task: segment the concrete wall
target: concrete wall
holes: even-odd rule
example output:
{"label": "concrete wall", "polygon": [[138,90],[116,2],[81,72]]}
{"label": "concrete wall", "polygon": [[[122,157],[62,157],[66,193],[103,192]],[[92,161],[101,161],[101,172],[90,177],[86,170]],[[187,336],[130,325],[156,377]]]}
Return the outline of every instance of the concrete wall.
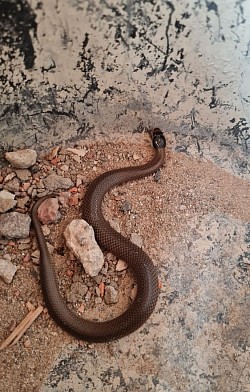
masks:
{"label": "concrete wall", "polygon": [[249,142],[250,104],[250,2],[243,0],[199,0],[195,1],[131,0],[54,0],[46,1],[30,0],[0,1],[1,63],[0,90],[0,137],[2,149],[36,145],[41,147],[85,137],[88,133],[137,132],[146,126],[159,126],[163,129],[205,137],[214,135],[224,142],[229,139],[241,144],[245,150]]}

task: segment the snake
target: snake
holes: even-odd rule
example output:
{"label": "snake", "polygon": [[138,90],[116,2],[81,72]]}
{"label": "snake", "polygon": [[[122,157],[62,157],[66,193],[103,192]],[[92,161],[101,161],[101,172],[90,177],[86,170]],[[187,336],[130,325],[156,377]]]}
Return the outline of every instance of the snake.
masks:
{"label": "snake", "polygon": [[145,164],[115,169],[105,172],[92,181],[88,186],[82,202],[82,218],[93,227],[96,240],[101,248],[111,253],[119,259],[124,260],[133,273],[137,284],[137,292],[134,300],[125,312],[115,318],[104,321],[93,321],[79,316],[68,307],[67,303],[60,292],[57,277],[51,256],[49,252],[38,216],[38,209],[44,200],[55,195],[49,194],[35,201],[31,209],[31,219],[40,252],[40,283],[45,304],[52,319],[64,330],[78,339],[91,343],[99,343],[112,341],[130,334],[142,326],[154,311],[159,293],[159,285],[157,269],[148,255],[139,247],[114,229],[104,217],[102,210],[103,197],[113,188],[127,182],[139,179],[155,173],[164,164],[166,141],[163,133],[158,127],[151,131],[152,144],[154,149],[154,157]]}

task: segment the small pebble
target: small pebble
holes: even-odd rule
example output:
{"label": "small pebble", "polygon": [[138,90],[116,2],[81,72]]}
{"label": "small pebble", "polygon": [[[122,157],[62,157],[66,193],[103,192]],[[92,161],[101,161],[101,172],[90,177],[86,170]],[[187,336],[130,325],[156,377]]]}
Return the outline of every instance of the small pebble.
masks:
{"label": "small pebble", "polygon": [[123,202],[121,206],[121,211],[125,213],[131,211],[131,204],[130,202],[126,200],[126,201]]}
{"label": "small pebble", "polygon": [[134,153],[133,155],[133,159],[136,160],[140,159],[140,156],[138,154]]}
{"label": "small pebble", "polygon": [[9,284],[11,283],[18,268],[12,263],[9,261],[4,259],[0,259],[0,276],[4,281],[5,283]]}
{"label": "small pebble", "polygon": [[30,244],[19,244],[18,247],[18,249],[22,251],[25,250],[29,249],[30,248]]}
{"label": "small pebble", "polygon": [[25,340],[23,344],[25,348],[29,348],[31,346],[31,342],[28,338],[27,340]]}
{"label": "small pebble", "polygon": [[99,275],[96,276],[92,278],[96,281],[96,283],[99,285],[102,281],[102,277]]}
{"label": "small pebble", "polygon": [[28,168],[36,163],[37,155],[36,151],[30,149],[26,149],[24,150],[20,150],[13,152],[6,152],[5,157],[10,163],[13,167],[19,168],[23,169]]}
{"label": "small pebble", "polygon": [[4,183],[6,183],[10,181],[15,177],[16,177],[16,174],[13,172],[9,174],[4,178]]}
{"label": "small pebble", "polygon": [[95,304],[98,305],[102,303],[102,298],[100,297],[96,297],[95,300]]}
{"label": "small pebble", "polygon": [[117,272],[123,271],[128,268],[128,266],[126,262],[120,259],[120,261],[119,259],[116,265],[116,271],[119,271]]}
{"label": "small pebble", "polygon": [[60,169],[63,171],[67,171],[66,172],[69,170],[69,166],[65,164],[64,163],[61,167],[60,165]]}
{"label": "small pebble", "polygon": [[105,293],[104,297],[105,303],[109,305],[114,304],[118,302],[118,292],[115,288],[110,285],[107,285],[105,289]]}
{"label": "small pebble", "polygon": [[4,254],[3,256],[3,260],[4,259],[8,261],[11,261],[11,255],[9,254]]}
{"label": "small pebble", "polygon": [[26,169],[16,169],[15,172],[18,178],[22,181],[26,181],[30,179],[31,175],[31,174],[30,170]]}
{"label": "small pebble", "polygon": [[99,298],[101,295],[101,291],[99,287],[97,287],[95,288],[96,294]]}
{"label": "small pebble", "polygon": [[158,169],[154,176],[154,181],[157,182],[161,179],[161,171],[159,170]]}
{"label": "small pebble", "polygon": [[13,332],[17,325],[17,321],[16,320],[12,320],[9,327],[10,332]]}
{"label": "small pebble", "polygon": [[6,190],[2,190],[1,192],[0,190],[0,213],[2,213],[6,212],[16,206],[17,202],[15,199],[14,201],[15,195]]}
{"label": "small pebble", "polygon": [[11,192],[18,192],[19,190],[20,185],[19,181],[15,176],[11,181],[7,182],[4,187],[5,187],[5,189]]}

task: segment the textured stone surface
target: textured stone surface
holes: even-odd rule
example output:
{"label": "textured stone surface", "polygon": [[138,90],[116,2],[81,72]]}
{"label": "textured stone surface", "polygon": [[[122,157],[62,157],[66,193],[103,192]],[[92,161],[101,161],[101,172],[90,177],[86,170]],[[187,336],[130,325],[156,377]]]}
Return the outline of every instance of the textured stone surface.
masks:
{"label": "textured stone surface", "polygon": [[91,226],[85,221],[81,219],[75,219],[65,228],[64,234],[66,241],[67,245],[73,252],[82,264],[85,271],[91,276],[96,276],[99,272],[103,266],[104,260],[102,252],[96,242],[94,236],[94,232]]}
{"label": "textured stone surface", "polygon": [[88,290],[88,287],[80,282],[73,282],[71,286],[69,292],[67,292],[67,301],[70,302],[75,303],[79,301],[80,302],[82,302],[84,297]]}
{"label": "textured stone surface", "polygon": [[118,301],[118,292],[115,288],[110,285],[109,285],[105,287],[105,293],[104,297],[105,303],[109,305],[116,304]]}
{"label": "textured stone surface", "polygon": [[17,212],[8,212],[10,213],[5,213],[1,215],[0,216],[0,238],[14,239],[17,238],[25,238],[29,236],[30,225],[31,223],[31,219],[28,215],[19,213]]}
{"label": "textured stone surface", "polygon": [[31,175],[31,174],[30,170],[26,169],[18,169],[16,170],[15,171],[15,172],[17,176],[21,181],[25,181],[30,179]]}
{"label": "textured stone surface", "polygon": [[23,169],[28,168],[36,163],[37,154],[35,150],[27,149],[23,150],[19,150],[14,152],[6,152],[5,157],[13,167]]}
{"label": "textured stone surface", "polygon": [[58,199],[56,198],[48,198],[39,206],[38,213],[38,217],[41,222],[45,225],[56,222],[60,217]]}
{"label": "textured stone surface", "polygon": [[7,191],[3,190],[4,191],[0,191],[0,213],[6,212],[7,211],[14,207],[17,203],[17,202],[15,199],[14,201],[15,195]]}
{"label": "textured stone surface", "polygon": [[17,270],[17,268],[11,261],[4,259],[0,259],[0,276],[5,282],[6,283],[11,283],[15,274]]}
{"label": "textured stone surface", "polygon": [[68,178],[52,173],[44,179],[44,184],[47,190],[52,191],[54,191],[58,189],[67,189],[73,186],[74,185],[72,181]]}
{"label": "textured stone surface", "polygon": [[6,183],[5,185],[5,189],[9,190],[11,192],[18,192],[20,185],[19,181],[16,177]]}

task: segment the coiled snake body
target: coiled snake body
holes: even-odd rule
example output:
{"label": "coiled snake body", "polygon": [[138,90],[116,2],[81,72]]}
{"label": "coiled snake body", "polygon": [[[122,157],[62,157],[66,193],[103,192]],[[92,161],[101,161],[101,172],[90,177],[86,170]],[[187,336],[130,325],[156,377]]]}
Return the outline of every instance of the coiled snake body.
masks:
{"label": "coiled snake body", "polygon": [[37,214],[38,208],[45,198],[52,197],[48,195],[36,202],[33,206],[31,212],[31,218],[40,251],[40,269],[41,285],[45,303],[52,318],[66,331],[80,339],[90,342],[107,342],[129,334],[139,328],[148,318],[154,310],[158,296],[158,279],[156,269],[148,255],[140,248],[114,230],[104,218],[101,206],[104,195],[112,188],[123,183],[144,177],[154,172],[163,165],[165,154],[165,139],[160,129],[155,129],[152,133],[152,140],[155,151],[154,158],[144,165],[112,170],[97,177],[88,187],[83,202],[83,218],[93,227],[98,244],[103,248],[114,254],[118,258],[126,261],[128,265],[133,271],[137,281],[137,295],[131,306],[122,314],[114,319],[102,322],[91,321],[82,318],[68,308],[59,291],[56,275]]}

